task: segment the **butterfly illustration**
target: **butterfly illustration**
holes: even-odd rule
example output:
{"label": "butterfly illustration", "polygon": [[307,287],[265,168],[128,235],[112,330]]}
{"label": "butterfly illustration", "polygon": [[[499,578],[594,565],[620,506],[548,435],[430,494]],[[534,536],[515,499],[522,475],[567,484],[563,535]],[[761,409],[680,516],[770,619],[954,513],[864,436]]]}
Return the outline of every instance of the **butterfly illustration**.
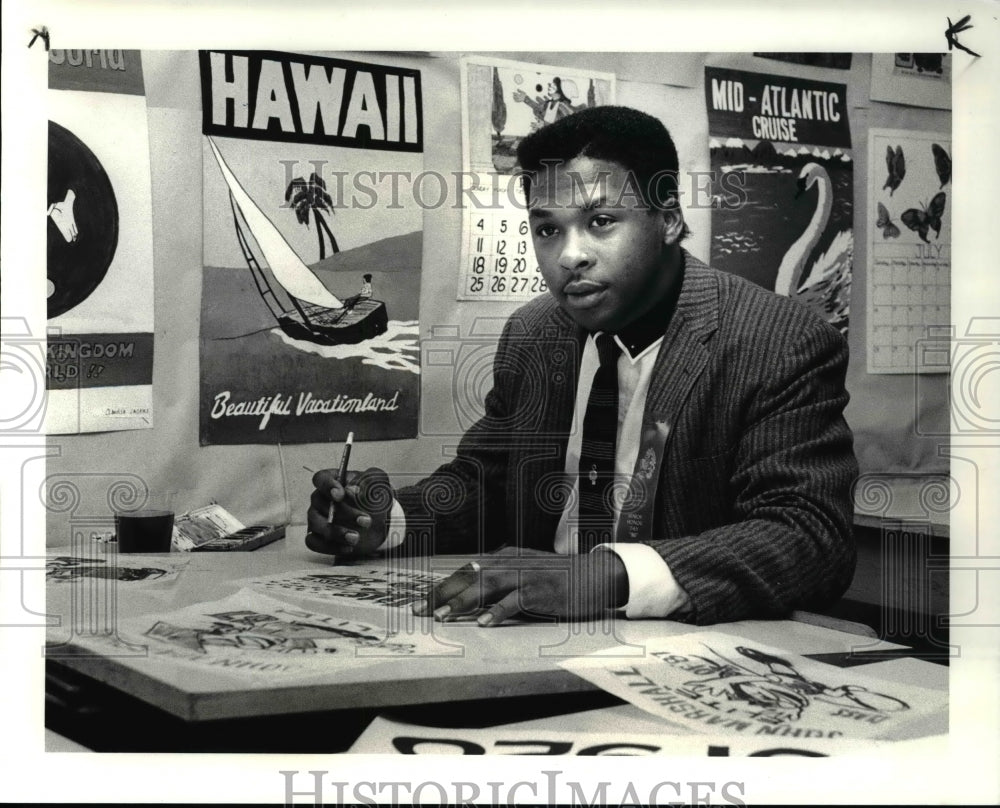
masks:
{"label": "butterfly illustration", "polygon": [[891,146],[887,146],[887,150],[886,159],[888,171],[888,177],[882,189],[890,188],[890,196],[900,185],[905,176],[906,171],[904,154],[901,146],[897,145],[895,153]]}
{"label": "butterfly illustration", "polygon": [[937,239],[941,228],[941,221],[945,208],[946,196],[945,192],[940,192],[931,199],[930,204],[923,209],[911,208],[904,211],[901,215],[902,222],[911,230],[916,231],[923,241],[929,243],[927,236],[929,229],[933,229]]}
{"label": "butterfly illustration", "polygon": [[897,225],[890,219],[888,211],[880,201],[877,205],[878,211],[877,227],[882,229],[883,238],[887,239],[892,238],[898,238],[900,235],[900,231]]}
{"label": "butterfly illustration", "polygon": [[932,147],[936,171],[941,182],[940,189],[949,183],[951,178],[952,162],[950,157],[943,147],[935,142]]}

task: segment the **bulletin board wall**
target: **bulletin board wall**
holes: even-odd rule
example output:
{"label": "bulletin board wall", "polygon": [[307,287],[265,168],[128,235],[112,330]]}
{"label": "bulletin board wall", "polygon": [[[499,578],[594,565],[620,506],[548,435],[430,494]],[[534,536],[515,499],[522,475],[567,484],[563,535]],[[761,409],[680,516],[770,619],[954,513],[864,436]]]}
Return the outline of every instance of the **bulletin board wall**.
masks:
{"label": "bulletin board wall", "polygon": [[[179,513],[217,500],[245,523],[303,523],[311,486],[311,471],[336,465],[340,444],[201,445],[199,438],[199,341],[203,269],[202,164],[203,144],[198,53],[150,50],[142,54],[146,92],[152,188],[155,356],[153,368],[154,413],[152,429],[49,437],[47,461],[26,465],[23,490],[40,494],[69,482],[77,493],[71,504],[48,502],[47,544],[64,545],[81,519],[110,520],[109,491],[120,480],[137,481]],[[948,375],[875,375],[865,370],[866,237],[876,218],[866,205],[867,174],[885,167],[868,165],[867,140],[871,127],[951,132],[951,112],[871,101],[871,56],[855,54],[848,71],[791,64],[743,54],[643,54],[503,53],[488,56],[617,74],[617,103],[644,109],[662,119],[675,137],[683,171],[709,171],[704,67],[721,67],[846,84],[855,170],[854,195],[854,264],[849,342],[852,357],[846,382],[852,397],[847,412],[862,473],[904,486],[911,480],[947,476]],[[398,485],[412,481],[448,459],[488,388],[488,370],[495,339],[517,302],[457,302],[456,287],[462,236],[460,212],[446,206],[424,210],[420,295],[421,372],[418,435],[412,439],[364,442],[355,446],[352,467],[381,466]],[[394,63],[420,70],[423,96],[424,169],[448,175],[463,168],[459,53],[394,55]],[[686,246],[697,258],[710,259],[711,217],[707,208],[686,211],[692,234]],[[337,54],[347,59],[370,60],[371,54]]]}

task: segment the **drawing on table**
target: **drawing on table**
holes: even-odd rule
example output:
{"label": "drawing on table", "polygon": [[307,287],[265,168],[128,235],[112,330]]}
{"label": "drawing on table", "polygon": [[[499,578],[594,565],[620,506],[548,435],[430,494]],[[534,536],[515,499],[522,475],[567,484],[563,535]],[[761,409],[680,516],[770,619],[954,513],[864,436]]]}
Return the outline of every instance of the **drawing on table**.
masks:
{"label": "drawing on table", "polygon": [[[326,654],[343,653],[345,649],[365,645],[382,645],[383,639],[373,627],[344,620],[328,625],[312,623],[305,612],[296,618],[295,613],[286,611],[286,616],[247,610],[207,614],[213,620],[208,628],[196,628],[159,620],[144,635],[205,655],[213,648],[258,651],[280,654]],[[382,647],[398,653],[411,653],[412,645],[404,643],[387,643]]]}
{"label": "drawing on table", "polygon": [[278,576],[261,577],[244,581],[246,585],[262,587],[267,590],[322,600],[343,599],[358,605],[405,607],[426,596],[428,589],[446,576],[437,573],[397,570],[375,567],[353,567],[320,572],[304,571]]}
{"label": "drawing on table", "polygon": [[461,649],[442,643],[429,632],[388,626],[381,620],[354,620],[331,611],[314,611],[249,589],[241,589],[234,594],[215,600],[195,603],[171,610],[153,610],[139,614],[121,616],[117,634],[79,636],[80,643],[102,654],[122,646],[145,647],[149,659],[159,665],[177,666],[259,679],[330,675],[332,671],[365,666],[398,657],[460,655]]}
{"label": "drawing on table", "polygon": [[117,564],[109,564],[105,559],[69,556],[56,556],[46,560],[46,581],[55,583],[90,578],[112,579],[123,582],[132,582],[158,579],[169,574],[171,570],[149,567],[136,567]]}
{"label": "drawing on table", "polygon": [[757,664],[758,668],[727,657],[707,644],[708,655],[693,655],[692,659],[704,662],[704,674],[700,669],[698,678],[684,682],[683,686],[703,701],[728,702],[757,721],[770,725],[778,725],[799,721],[813,700],[851,709],[858,709],[880,714],[909,710],[909,705],[901,699],[870,691],[865,686],[847,685],[830,686],[802,675],[790,661],[772,654],[746,646],[736,646],[735,651],[745,659]]}
{"label": "drawing on table", "polygon": [[733,736],[808,739],[866,738],[897,739],[909,737],[920,722],[947,720],[948,693],[886,680],[829,665],[746,637],[702,630],[685,635],[651,638],[645,642],[645,658],[634,661],[615,660],[610,649],[561,662],[562,666],[607,691],[664,720],[705,734],[722,733]]}

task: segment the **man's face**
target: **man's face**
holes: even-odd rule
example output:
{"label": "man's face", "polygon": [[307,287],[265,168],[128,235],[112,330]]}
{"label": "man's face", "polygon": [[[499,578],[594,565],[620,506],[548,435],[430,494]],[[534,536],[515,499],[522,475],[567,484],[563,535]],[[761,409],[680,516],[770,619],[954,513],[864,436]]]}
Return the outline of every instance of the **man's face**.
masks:
{"label": "man's face", "polygon": [[542,171],[532,180],[528,210],[536,256],[550,292],[578,324],[589,331],[618,331],[653,307],[668,290],[676,270],[670,259],[670,247],[676,240],[683,222],[677,212],[650,211],[638,195],[636,182],[629,182],[627,171],[618,163],[579,157],[546,171]]}

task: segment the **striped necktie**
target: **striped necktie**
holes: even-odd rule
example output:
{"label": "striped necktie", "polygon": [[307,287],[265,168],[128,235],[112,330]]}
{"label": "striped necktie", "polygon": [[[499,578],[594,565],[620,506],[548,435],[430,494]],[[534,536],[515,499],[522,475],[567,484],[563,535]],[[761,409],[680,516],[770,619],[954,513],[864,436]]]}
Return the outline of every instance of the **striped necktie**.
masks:
{"label": "striped necktie", "polygon": [[578,552],[586,553],[598,544],[612,541],[613,517],[613,488],[618,420],[618,387],[617,364],[620,349],[612,334],[603,333],[596,337],[600,365],[593,379],[584,420],[578,482],[579,498],[579,535]]}

